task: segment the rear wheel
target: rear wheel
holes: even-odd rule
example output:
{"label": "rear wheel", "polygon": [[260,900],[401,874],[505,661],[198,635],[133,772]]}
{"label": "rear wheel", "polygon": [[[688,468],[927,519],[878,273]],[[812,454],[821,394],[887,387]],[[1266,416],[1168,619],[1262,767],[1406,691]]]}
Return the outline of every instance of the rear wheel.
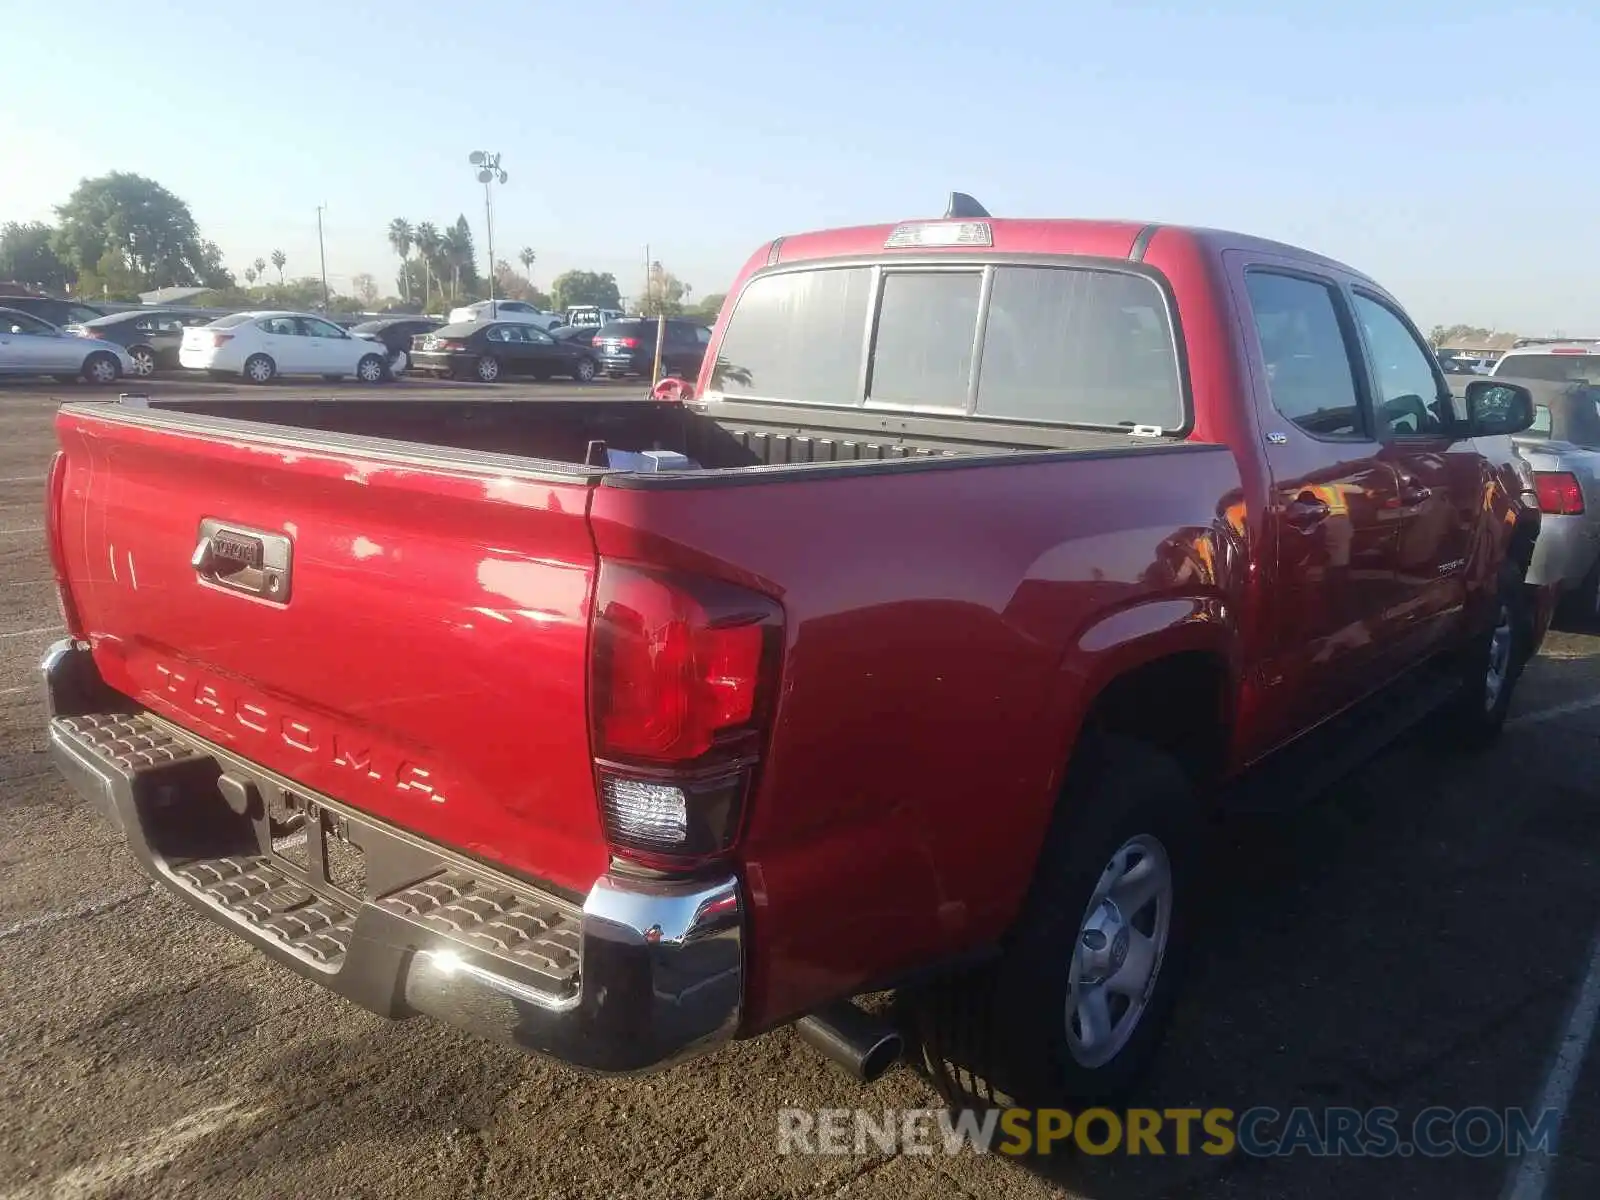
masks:
{"label": "rear wheel", "polygon": [[357,377],[362,383],[375,384],[383,382],[386,376],[387,368],[383,358],[376,354],[369,354],[359,360],[356,371]]}
{"label": "rear wheel", "polygon": [[475,371],[476,378],[482,382],[488,383],[496,381],[500,376],[501,368],[497,359],[492,356],[485,355],[477,360]]}
{"label": "rear wheel", "polygon": [[156,358],[154,353],[149,347],[135,346],[128,351],[133,365],[132,375],[143,378],[153,375],[156,369]]}
{"label": "rear wheel", "polygon": [[97,352],[88,356],[84,363],[83,374],[86,380],[94,385],[104,386],[114,383],[121,377],[121,365],[113,355],[103,352]]}
{"label": "rear wheel", "polygon": [[1015,1102],[1043,1106],[1112,1099],[1129,1090],[1157,1051],[1176,992],[1189,929],[1200,828],[1198,805],[1183,770],[1160,750],[1124,739],[1090,734],[1081,743],[1039,858],[1031,891],[996,963],[935,984],[911,999],[913,1019],[922,1042],[924,1064],[944,1097],[952,1104]]}
{"label": "rear wheel", "polygon": [[268,384],[276,375],[276,366],[272,359],[264,354],[257,354],[249,357],[244,364],[243,371],[244,378],[253,384]]}

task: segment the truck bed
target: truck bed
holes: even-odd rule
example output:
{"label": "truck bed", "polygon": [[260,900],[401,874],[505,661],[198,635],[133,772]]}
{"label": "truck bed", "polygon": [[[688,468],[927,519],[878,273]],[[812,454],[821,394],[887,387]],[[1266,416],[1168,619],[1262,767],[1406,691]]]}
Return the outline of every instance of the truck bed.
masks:
{"label": "truck bed", "polygon": [[[914,469],[1019,452],[1087,454],[1158,452],[1192,445],[1170,439],[1140,438],[1117,432],[762,403],[679,404],[644,400],[285,400],[228,398],[152,402],[118,406],[136,421],[139,408],[158,413],[157,422],[225,434],[248,422],[250,436],[282,441],[307,440],[325,448],[361,438],[370,453],[384,450],[371,440],[430,448],[429,458],[451,457],[444,450],[521,459],[520,473],[531,469],[574,481],[651,486],[762,481],[817,469]],[[605,449],[635,452],[653,449],[678,451],[698,464],[701,470],[645,475],[605,468]]]}

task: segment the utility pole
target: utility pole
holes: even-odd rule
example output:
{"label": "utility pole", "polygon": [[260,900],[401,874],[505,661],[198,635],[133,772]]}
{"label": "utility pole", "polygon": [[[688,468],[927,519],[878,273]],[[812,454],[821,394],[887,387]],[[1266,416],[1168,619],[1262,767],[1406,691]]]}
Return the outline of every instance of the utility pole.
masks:
{"label": "utility pole", "polygon": [[478,169],[477,178],[484,185],[488,260],[488,283],[491,320],[497,319],[497,307],[495,295],[495,277],[496,267],[493,249],[493,232],[491,183],[497,181],[504,186],[508,178],[507,174],[500,166],[501,155],[497,152],[474,151],[469,154],[469,163]]}
{"label": "utility pole", "polygon": [[330,296],[327,278],[322,215],[326,207],[325,202],[317,206],[319,252],[322,288],[324,301],[323,308],[324,313],[328,312],[330,305]]}
{"label": "utility pole", "polygon": [[648,315],[646,311],[651,291],[651,267],[650,246],[646,243],[645,250],[645,286],[639,306],[640,315]]}

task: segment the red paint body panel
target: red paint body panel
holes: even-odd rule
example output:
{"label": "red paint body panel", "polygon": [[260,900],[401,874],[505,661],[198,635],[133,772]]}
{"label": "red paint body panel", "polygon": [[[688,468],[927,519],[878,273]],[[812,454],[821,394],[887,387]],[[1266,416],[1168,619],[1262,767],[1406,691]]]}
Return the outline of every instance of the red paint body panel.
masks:
{"label": "red paint body panel", "polygon": [[[979,457],[930,470],[828,472],[658,487],[551,483],[335,450],[300,451],[68,413],[58,421],[67,470],[61,512],[67,576],[102,670],[113,685],[252,758],[422,834],[582,893],[606,867],[585,724],[590,604],[599,557],[712,576],[773,596],[784,608],[784,651],[774,725],[734,858],[751,900],[745,1027],[750,1032],[1000,937],[1017,913],[1082,720],[1104,687],[1130,669],[1179,652],[1210,655],[1227,681],[1221,768],[1233,774],[1477,626],[1519,516],[1508,445],[1406,447],[1324,442],[1301,434],[1273,409],[1241,274],[1251,264],[1289,264],[1338,286],[1382,291],[1348,268],[1300,250],[1236,235],[1117,222],[994,220],[992,258],[1043,254],[1126,260],[1136,247],[1171,289],[1192,400],[1192,447],[1010,460]],[[294,601],[276,609],[198,586],[188,558],[205,515],[294,536]],[[769,266],[881,255],[893,224],[785,237],[752,255],[719,317],[698,391],[705,393],[724,329],[749,278]],[[1290,527],[1284,510],[1307,489],[1333,498],[1330,517],[1312,531]],[[1392,504],[1402,469],[1429,473],[1438,502],[1409,509]]]}
{"label": "red paint body panel", "polygon": [[[62,517],[68,576],[103,675],[112,685],[173,719],[273,769],[446,844],[582,893],[605,866],[589,757],[585,704],[588,607],[596,560],[585,523],[586,489],[408,467],[349,455],[297,452],[64,415],[57,422],[67,470]],[[199,521],[207,515],[294,537],[292,602],[282,608],[199,584],[190,562]]]}

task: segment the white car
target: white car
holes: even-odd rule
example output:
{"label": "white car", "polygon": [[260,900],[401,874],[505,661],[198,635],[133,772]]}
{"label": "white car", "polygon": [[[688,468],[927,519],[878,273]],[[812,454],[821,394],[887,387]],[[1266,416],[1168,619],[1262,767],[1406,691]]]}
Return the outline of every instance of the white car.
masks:
{"label": "white car", "polygon": [[391,377],[384,348],[365,338],[355,336],[324,318],[309,314],[271,311],[230,314],[207,325],[185,329],[178,360],[185,369],[204,370],[216,375],[237,374],[252,383],[264,384],[281,375],[320,375],[329,380],[352,376],[366,383],[380,383]]}
{"label": "white car", "polygon": [[134,371],[134,365],[126,350],[113,343],[66,331],[30,314],[9,308],[0,308],[0,375],[52,375],[64,381],[81,377],[94,384],[107,385]]}
{"label": "white car", "polygon": [[541,311],[529,303],[513,300],[496,300],[494,304],[494,314],[491,318],[490,301],[483,301],[451,310],[448,315],[448,324],[474,323],[492,320],[532,325],[546,332],[564,323],[560,315]]}

